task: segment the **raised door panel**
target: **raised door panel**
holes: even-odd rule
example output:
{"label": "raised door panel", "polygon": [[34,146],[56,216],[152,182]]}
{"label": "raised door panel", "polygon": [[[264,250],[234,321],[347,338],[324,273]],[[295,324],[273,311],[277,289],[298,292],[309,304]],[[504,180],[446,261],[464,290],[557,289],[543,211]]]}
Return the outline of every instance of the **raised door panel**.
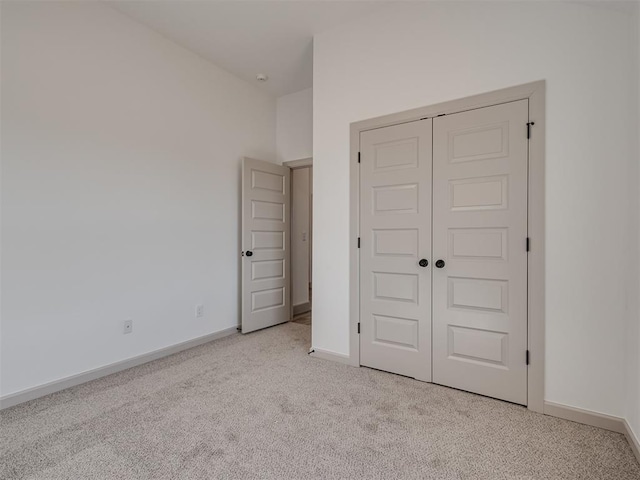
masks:
{"label": "raised door panel", "polygon": [[414,214],[418,213],[418,197],[419,185],[415,183],[405,185],[384,185],[373,188],[373,215],[399,215]]}
{"label": "raised door panel", "polygon": [[405,302],[418,304],[419,274],[415,274],[380,272],[373,272],[373,300],[399,302]]}
{"label": "raised door panel", "polygon": [[285,231],[270,231],[254,230],[250,232],[250,250],[255,251],[275,251],[277,252],[284,251],[285,247]]}
{"label": "raised door panel", "polygon": [[281,174],[276,174],[253,169],[251,173],[252,189],[261,189],[285,195],[286,192],[285,187],[285,176]]}
{"label": "raised door panel", "polygon": [[377,257],[402,257],[417,258],[419,251],[419,231],[416,227],[411,229],[372,229],[373,239],[373,255]]}
{"label": "raised door panel", "polygon": [[508,282],[503,280],[493,280],[474,278],[466,278],[454,277],[448,276],[448,304],[449,308],[459,308],[481,312],[502,313],[507,313],[508,307]]}
{"label": "raised door panel", "polygon": [[504,175],[499,176],[485,177],[480,177],[460,179],[453,179],[449,181],[450,193],[450,200],[449,205],[451,211],[494,210],[508,208],[507,199],[508,176]]}
{"label": "raised door panel", "polygon": [[279,259],[275,260],[255,261],[251,262],[252,268],[252,275],[251,277],[252,281],[270,279],[284,279],[285,275],[285,264],[284,259]]}
{"label": "raised door panel", "polygon": [[400,140],[383,142],[377,143],[373,148],[373,173],[387,173],[394,170],[411,168],[415,169],[418,168],[419,158],[419,137],[408,137]]}
{"label": "raised door panel", "polygon": [[285,303],[285,292],[283,287],[276,288],[252,292],[252,304],[251,311],[254,312],[283,307]]}
{"label": "raised door panel", "polygon": [[285,218],[285,205],[281,202],[270,202],[253,200],[251,204],[252,210],[252,219],[257,220],[268,220],[280,222],[284,222]]}
{"label": "raised door panel", "polygon": [[477,364],[491,368],[495,368],[496,366],[505,367],[508,354],[508,336],[503,332],[495,332],[487,330],[463,327],[448,326],[448,353],[449,357],[458,361],[467,362],[471,361]]}
{"label": "raised door panel", "polygon": [[380,315],[374,315],[374,342],[381,344],[386,344],[395,348],[399,347],[406,348],[417,351],[419,346],[418,331],[418,320]]}
{"label": "raised door panel", "polygon": [[509,136],[509,122],[500,122],[502,123],[491,125],[483,125],[474,128],[450,131],[448,135],[449,144],[448,147],[448,158],[450,163],[456,163],[506,157],[509,153],[509,144],[508,140]]}
{"label": "raised door panel", "polygon": [[452,228],[448,229],[448,253],[452,259],[466,259],[471,260],[486,261],[490,260],[502,262],[507,261],[508,228],[498,227],[496,228]]}

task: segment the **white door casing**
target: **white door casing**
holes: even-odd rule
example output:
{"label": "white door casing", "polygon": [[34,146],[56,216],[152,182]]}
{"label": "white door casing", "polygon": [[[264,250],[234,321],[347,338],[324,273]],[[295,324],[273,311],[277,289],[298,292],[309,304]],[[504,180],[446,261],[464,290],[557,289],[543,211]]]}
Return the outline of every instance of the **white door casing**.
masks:
{"label": "white door casing", "polygon": [[[349,229],[350,248],[349,265],[350,304],[349,355],[343,358],[336,355],[323,354],[323,357],[357,366],[365,364],[361,361],[361,336],[359,332],[362,315],[361,294],[361,278],[363,274],[361,267],[361,250],[355,247],[361,234],[360,216],[361,212],[361,166],[360,162],[361,133],[423,119],[450,115],[524,100],[528,102],[528,117],[523,125],[515,125],[516,130],[528,132],[526,127],[531,126],[528,137],[528,164],[526,188],[528,197],[527,214],[528,233],[530,247],[527,256],[528,267],[526,271],[528,322],[527,348],[530,352],[526,378],[527,387],[526,402],[527,408],[535,412],[546,413],[545,402],[545,242],[545,147],[546,140],[545,102],[546,81],[541,80],[490,92],[351,123],[350,129],[350,215],[352,219]],[[433,261],[438,260],[434,253]]]}
{"label": "white door casing", "polygon": [[[526,131],[528,119],[528,99],[439,117],[433,120],[433,259],[434,263],[433,276],[433,382],[525,405],[527,401],[527,257],[526,244],[527,232],[528,144]],[[437,268],[437,260],[445,261],[443,268]]]}
{"label": "white door casing", "polygon": [[248,158],[244,158],[242,172],[242,241],[241,332],[246,333],[289,321],[291,316],[289,267],[290,253],[290,168],[268,162]]}
{"label": "white door casing", "polygon": [[[361,156],[360,215],[360,287],[361,334],[360,339],[360,361],[363,365],[427,381],[431,380],[431,175],[432,165],[431,119],[362,132],[360,139]],[[425,267],[418,265],[422,258],[430,263]]]}

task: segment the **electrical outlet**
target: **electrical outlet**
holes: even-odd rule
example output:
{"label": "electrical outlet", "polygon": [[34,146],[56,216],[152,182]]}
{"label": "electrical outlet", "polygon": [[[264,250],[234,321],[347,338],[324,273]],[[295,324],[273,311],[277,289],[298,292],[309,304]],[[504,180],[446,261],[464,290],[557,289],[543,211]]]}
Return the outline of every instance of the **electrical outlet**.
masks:
{"label": "electrical outlet", "polygon": [[132,332],[133,326],[133,320],[131,319],[129,319],[124,321],[123,332],[124,334],[128,334]]}
{"label": "electrical outlet", "polygon": [[302,241],[305,242],[307,241],[307,232],[303,232],[302,235]]}
{"label": "electrical outlet", "polygon": [[201,305],[196,305],[195,310],[195,314],[196,318],[199,318],[204,316],[204,306],[200,304]]}

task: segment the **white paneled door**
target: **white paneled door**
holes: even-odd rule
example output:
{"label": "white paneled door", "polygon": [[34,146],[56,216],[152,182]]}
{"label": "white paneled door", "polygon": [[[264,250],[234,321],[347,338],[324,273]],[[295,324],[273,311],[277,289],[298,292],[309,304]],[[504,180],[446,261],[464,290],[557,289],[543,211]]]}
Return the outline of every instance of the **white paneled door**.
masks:
{"label": "white paneled door", "polygon": [[368,131],[361,134],[360,243],[361,281],[360,364],[427,381],[431,380],[431,266],[429,261],[431,249],[431,174],[432,164],[431,119]]}
{"label": "white paneled door", "polygon": [[242,275],[241,324],[242,334],[289,321],[291,316],[289,265],[290,251],[289,246],[290,224],[290,169],[273,163],[246,158],[243,160],[242,185]]}
{"label": "white paneled door", "polygon": [[526,361],[527,339],[527,200],[528,144],[526,132],[528,117],[528,99],[435,118],[433,124],[434,169],[433,174],[433,350],[433,382],[521,404],[527,404],[527,370]]}
{"label": "white paneled door", "polygon": [[527,240],[528,141],[527,137],[528,99],[362,132],[360,138],[360,360],[363,365],[521,404],[527,404]]}

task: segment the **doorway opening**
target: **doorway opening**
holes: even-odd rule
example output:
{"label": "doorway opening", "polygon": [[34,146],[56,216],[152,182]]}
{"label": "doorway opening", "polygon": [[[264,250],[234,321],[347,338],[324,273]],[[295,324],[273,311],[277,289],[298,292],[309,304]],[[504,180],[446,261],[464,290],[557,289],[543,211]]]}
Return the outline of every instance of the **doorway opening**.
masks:
{"label": "doorway opening", "polygon": [[312,235],[313,175],[312,158],[283,163],[283,165],[291,168],[291,207],[290,211],[291,225],[291,258],[290,262],[291,286],[292,322],[310,326],[312,321]]}
{"label": "doorway opening", "polygon": [[241,225],[241,300],[240,331],[244,334],[291,321],[311,325],[311,301],[312,185],[312,162],[310,158],[286,163],[282,165],[244,157],[242,166]]}

